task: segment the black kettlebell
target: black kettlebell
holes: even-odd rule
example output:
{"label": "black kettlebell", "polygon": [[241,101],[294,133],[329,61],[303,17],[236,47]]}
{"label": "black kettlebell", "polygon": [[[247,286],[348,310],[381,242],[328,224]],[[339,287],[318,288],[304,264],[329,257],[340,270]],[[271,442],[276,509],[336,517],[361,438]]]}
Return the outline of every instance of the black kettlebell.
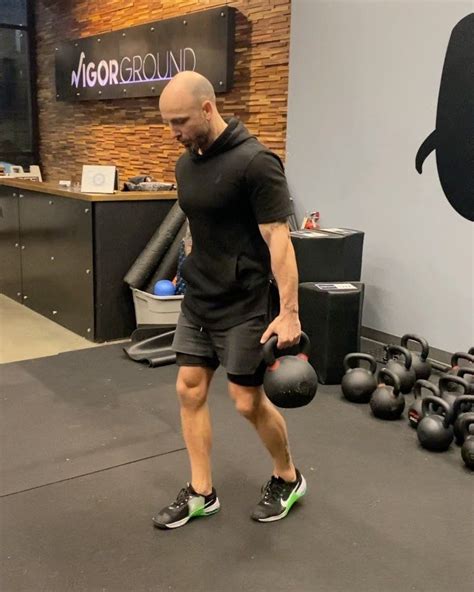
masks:
{"label": "black kettlebell", "polygon": [[461,428],[464,440],[461,450],[461,455],[464,462],[467,467],[472,470],[474,469],[474,435],[470,433],[470,426],[474,424],[474,413],[466,413],[461,421]]}
{"label": "black kettlebell", "polygon": [[[458,397],[462,395],[469,394],[469,386],[466,381],[458,376],[451,375],[453,376],[442,376],[439,380],[440,397],[445,401],[446,401],[451,408]],[[433,407],[435,413],[439,410],[435,407]]]}
{"label": "black kettlebell", "polygon": [[[410,351],[403,347],[395,345],[391,345],[387,347],[387,354],[389,358],[385,367],[396,374],[399,380],[401,393],[406,394],[411,391],[416,381],[416,375],[412,365],[412,355]],[[401,353],[405,359],[403,363],[393,357],[391,357]]]}
{"label": "black kettlebell", "polygon": [[464,379],[468,384],[468,390],[469,394],[474,394],[474,366],[464,366],[459,368],[458,375],[459,377]]}
{"label": "black kettlebell", "polygon": [[[448,449],[453,439],[453,429],[451,423],[452,411],[448,403],[439,397],[429,395],[424,398],[422,404],[422,417],[417,427],[417,434],[420,444],[426,449],[433,451],[444,451]],[[443,415],[435,414],[430,409],[430,404],[435,404]]]}
{"label": "black kettlebell", "polygon": [[463,442],[463,433],[461,427],[461,422],[466,413],[474,412],[474,395],[459,395],[454,402],[452,407],[453,421],[453,430],[456,444],[461,446]]}
{"label": "black kettlebell", "polygon": [[284,355],[276,358],[276,347],[278,340],[278,336],[273,336],[263,345],[263,356],[267,366],[264,376],[263,388],[266,394],[272,403],[281,408],[293,408],[305,406],[312,401],[316,394],[318,383],[316,372],[308,361],[311,346],[308,336],[302,331],[300,341],[301,352],[296,355]]}
{"label": "black kettlebell", "polygon": [[422,415],[422,401],[421,392],[423,388],[430,390],[433,395],[439,397],[440,393],[439,388],[434,384],[427,380],[421,379],[416,381],[413,389],[413,393],[415,398],[414,402],[410,406],[408,412],[408,417],[410,425],[415,429],[417,428],[418,424],[421,419]]}
{"label": "black kettlebell", "polygon": [[429,348],[429,344],[423,337],[413,334],[405,334],[401,339],[401,346],[407,348],[409,340],[419,343],[421,346],[421,353],[411,351],[412,357],[412,367],[415,372],[417,380],[421,379],[428,380],[431,374],[432,369],[431,364],[428,360]]}
{"label": "black kettlebell", "polygon": [[[349,401],[356,403],[368,403],[377,385],[375,374],[377,367],[377,363],[374,357],[368,354],[362,353],[350,353],[345,356],[343,363],[346,372],[341,381],[341,387],[344,397]],[[369,362],[370,366],[368,369],[360,366],[359,362],[363,360]],[[356,367],[353,363],[357,363]]]}
{"label": "black kettlebell", "polygon": [[382,367],[377,376],[379,383],[370,400],[370,405],[373,415],[378,418],[386,420],[396,420],[401,416],[405,407],[405,400],[400,390],[400,381],[397,375],[392,371]]}
{"label": "black kettlebell", "polygon": [[[458,376],[461,369],[466,367],[459,365],[459,360],[464,359],[470,364],[474,364],[474,355],[470,353],[462,352],[457,352],[452,355],[451,360],[451,367],[446,374],[450,376]],[[448,387],[452,390],[456,390],[456,387]]]}
{"label": "black kettlebell", "polygon": [[474,355],[474,346],[473,346],[468,350],[468,354],[470,355]]}

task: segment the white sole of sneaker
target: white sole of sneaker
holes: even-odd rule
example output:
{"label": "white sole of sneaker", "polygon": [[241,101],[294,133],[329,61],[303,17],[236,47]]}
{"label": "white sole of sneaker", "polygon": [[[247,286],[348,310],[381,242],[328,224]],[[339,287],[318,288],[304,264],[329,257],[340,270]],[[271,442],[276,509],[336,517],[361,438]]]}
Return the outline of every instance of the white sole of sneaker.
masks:
{"label": "white sole of sneaker", "polygon": [[267,518],[257,519],[258,522],[271,522],[280,520],[286,517],[294,503],[300,499],[305,495],[307,488],[307,484],[305,479],[302,475],[302,481],[290,494],[287,501],[287,505],[283,512],[278,515]]}

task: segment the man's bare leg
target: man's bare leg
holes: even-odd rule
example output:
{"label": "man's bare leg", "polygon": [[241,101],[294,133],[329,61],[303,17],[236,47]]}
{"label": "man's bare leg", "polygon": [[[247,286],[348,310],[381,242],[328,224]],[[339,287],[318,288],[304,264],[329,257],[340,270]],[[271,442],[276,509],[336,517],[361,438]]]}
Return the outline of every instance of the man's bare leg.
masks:
{"label": "man's bare leg", "polygon": [[177,384],[177,392],[179,397],[181,421],[183,434],[186,445],[191,468],[191,484],[194,490],[201,494],[208,495],[212,490],[211,452],[212,438],[212,432],[209,408],[207,401],[208,390],[214,371],[209,368],[194,366],[181,366],[178,373]]}
{"label": "man's bare leg", "polygon": [[287,427],[284,418],[264,394],[262,387],[242,386],[229,382],[229,392],[236,405],[237,410],[253,424],[257,431],[259,436],[271,455],[274,463],[274,475],[291,482],[296,480],[296,471],[290,454]]}

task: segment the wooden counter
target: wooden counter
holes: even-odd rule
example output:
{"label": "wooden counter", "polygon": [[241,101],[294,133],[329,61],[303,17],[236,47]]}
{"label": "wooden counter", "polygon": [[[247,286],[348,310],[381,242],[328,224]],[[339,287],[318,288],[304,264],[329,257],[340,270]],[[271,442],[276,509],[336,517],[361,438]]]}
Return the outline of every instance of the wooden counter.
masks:
{"label": "wooden counter", "polygon": [[86,194],[61,188],[56,184],[17,179],[0,179],[0,292],[73,331],[93,341],[104,341],[128,337],[136,327],[132,293],[123,278],[176,201],[176,192],[120,192],[113,195]]}
{"label": "wooden counter", "polygon": [[66,197],[73,199],[79,199],[84,201],[95,202],[126,201],[145,201],[165,199],[166,200],[177,198],[176,191],[147,192],[141,191],[117,191],[112,194],[102,194],[84,193],[71,189],[59,186],[59,183],[49,182],[39,182],[26,179],[6,178],[0,178],[0,186],[12,187],[21,190],[33,191],[50,195]]}

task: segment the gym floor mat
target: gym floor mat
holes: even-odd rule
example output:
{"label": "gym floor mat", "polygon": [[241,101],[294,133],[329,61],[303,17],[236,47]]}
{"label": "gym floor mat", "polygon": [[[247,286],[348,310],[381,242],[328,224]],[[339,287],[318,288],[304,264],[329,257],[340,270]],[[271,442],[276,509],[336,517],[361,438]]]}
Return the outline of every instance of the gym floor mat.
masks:
{"label": "gym floor mat", "polygon": [[[179,412],[174,390],[176,365],[153,369],[129,361],[118,346],[107,346],[44,359],[5,365],[8,380],[1,399],[7,398],[8,419],[2,418],[9,483],[1,500],[2,545],[1,558],[1,588],[6,591],[91,592],[221,592],[289,592],[436,592],[472,590],[473,575],[472,474],[464,469],[457,446],[440,455],[421,449],[406,419],[388,423],[373,418],[367,405],[354,405],[342,400],[338,387],[320,385],[314,402],[306,408],[283,411],[288,423],[292,453],[308,484],[308,492],[285,520],[270,524],[254,523],[249,516],[273,467],[251,426],[235,412],[226,391],[225,373],[218,369],[209,395],[214,435],[213,456],[214,480],[222,507],[217,515],[193,520],[181,529],[162,531],[152,527],[151,516],[174,498],[189,477],[188,459],[180,435]],[[60,471],[69,456],[80,464]],[[19,450],[15,455],[13,442],[18,441]]]}

